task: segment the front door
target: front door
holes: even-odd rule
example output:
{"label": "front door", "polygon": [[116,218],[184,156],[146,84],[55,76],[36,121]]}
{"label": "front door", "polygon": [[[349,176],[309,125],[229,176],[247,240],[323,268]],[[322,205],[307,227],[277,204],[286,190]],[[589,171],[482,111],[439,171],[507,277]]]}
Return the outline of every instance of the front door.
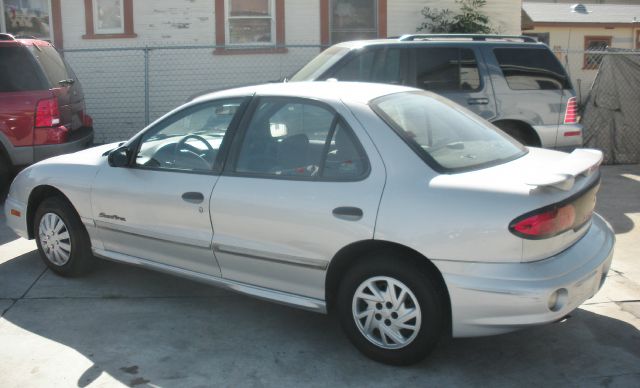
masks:
{"label": "front door", "polygon": [[350,243],[373,238],[377,210],[385,179],[384,168],[374,147],[357,122],[344,107],[333,107],[306,99],[274,97],[261,97],[254,101],[253,115],[246,119],[234,142],[225,171],[215,187],[211,203],[211,213],[214,229],[214,248],[224,278],[317,299],[324,299],[324,283],[327,266],[335,254]]}
{"label": "front door", "polygon": [[173,114],[147,130],[131,147],[136,156],[129,167],[112,167],[106,164],[99,172],[94,183],[92,200],[93,216],[106,251],[143,259],[166,265],[200,273],[219,276],[220,272],[211,247],[213,231],[209,214],[209,204],[212,192],[219,175],[218,152],[228,129],[233,123],[243,99],[227,99],[192,106]]}

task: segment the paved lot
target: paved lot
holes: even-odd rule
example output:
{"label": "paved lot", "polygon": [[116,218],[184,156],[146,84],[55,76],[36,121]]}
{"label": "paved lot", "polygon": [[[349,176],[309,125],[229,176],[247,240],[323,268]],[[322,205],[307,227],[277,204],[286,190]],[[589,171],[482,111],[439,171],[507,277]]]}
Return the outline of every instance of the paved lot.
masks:
{"label": "paved lot", "polygon": [[597,208],[614,226],[618,240],[612,271],[603,290],[573,313],[568,321],[494,337],[451,340],[439,347],[429,359],[418,365],[405,368],[389,367],[372,362],[360,355],[343,336],[336,322],[328,317],[256,300],[195,283],[127,266],[104,262],[89,276],[79,279],[62,279],[47,271],[36,254],[34,242],[19,239],[0,222],[0,387],[58,386],[293,386],[541,386],[640,386],[640,173],[640,165],[602,168],[605,174]]}

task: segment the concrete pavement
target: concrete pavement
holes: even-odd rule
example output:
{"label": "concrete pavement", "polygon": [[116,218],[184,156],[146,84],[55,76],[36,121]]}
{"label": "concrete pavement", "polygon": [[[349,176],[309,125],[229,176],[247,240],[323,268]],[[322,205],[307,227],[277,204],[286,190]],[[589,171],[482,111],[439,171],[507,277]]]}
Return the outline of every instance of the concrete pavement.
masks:
{"label": "concrete pavement", "polygon": [[603,290],[573,313],[571,318],[563,322],[494,337],[450,340],[443,344],[424,363],[404,368],[380,365],[361,356],[342,334],[337,323],[329,317],[272,304],[200,284],[128,266],[101,261],[94,272],[84,278],[68,279],[55,276],[39,261],[34,242],[19,239],[0,222],[0,387],[78,386],[176,386],[187,387],[210,386],[528,386],[640,386],[640,195],[640,165],[603,167],[603,181],[597,208],[613,225],[618,239],[612,270]]}

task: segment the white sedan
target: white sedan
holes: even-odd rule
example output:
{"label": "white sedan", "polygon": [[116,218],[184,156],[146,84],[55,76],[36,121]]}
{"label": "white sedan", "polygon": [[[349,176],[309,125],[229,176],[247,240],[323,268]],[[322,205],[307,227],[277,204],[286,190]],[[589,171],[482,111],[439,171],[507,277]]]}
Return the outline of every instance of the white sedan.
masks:
{"label": "white sedan", "polygon": [[24,238],[35,238],[42,258],[53,271],[64,276],[86,272],[95,257],[147,267],[313,311],[336,313],[348,337],[361,352],[376,360],[393,364],[409,364],[424,358],[442,336],[460,337],[496,334],[559,320],[597,292],[602,285],[613,257],[614,235],[606,222],[593,212],[600,179],[601,152],[581,149],[570,154],[522,146],[487,122],[442,97],[414,89],[388,85],[326,82],[265,85],[222,91],[197,98],[162,117],[124,143],[112,144],[49,159],[23,170],[13,182],[5,206],[8,225]]}

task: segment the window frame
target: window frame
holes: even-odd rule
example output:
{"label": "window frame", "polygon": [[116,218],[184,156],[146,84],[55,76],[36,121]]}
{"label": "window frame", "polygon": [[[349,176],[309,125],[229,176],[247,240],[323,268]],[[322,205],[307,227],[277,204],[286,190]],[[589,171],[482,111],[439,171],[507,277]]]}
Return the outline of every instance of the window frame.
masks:
{"label": "window frame", "polygon": [[[320,0],[320,38],[321,46],[325,48],[337,43],[331,41],[332,22],[331,11],[331,0]],[[387,38],[387,18],[388,14],[387,9],[387,0],[376,0],[377,2],[376,12],[377,16],[377,38]]]}
{"label": "window frame", "polygon": [[285,0],[270,0],[274,9],[272,19],[272,32],[273,42],[258,44],[254,43],[250,44],[229,44],[228,21],[228,0],[215,0],[215,41],[216,47],[213,54],[218,55],[268,54],[288,53],[288,49],[285,46]]}
{"label": "window frame", "polygon": [[[54,21],[54,12],[56,12],[55,8],[56,4],[52,4],[57,0],[43,0],[47,2],[48,6],[47,11],[48,9],[49,23],[48,22],[49,30],[49,35],[47,36],[38,37],[38,39],[53,42],[55,38],[57,38],[56,21]],[[5,0],[0,0],[0,9],[2,13],[0,16],[0,32],[7,33],[7,24],[5,18]]]}
{"label": "window frame", "polygon": [[122,8],[123,28],[123,32],[101,32],[96,29],[97,11],[97,7],[94,7],[96,0],[84,0],[86,33],[81,37],[84,39],[111,39],[134,38],[138,35],[134,32],[133,13],[133,0],[121,0]]}
{"label": "window frame", "polygon": [[[186,106],[179,110],[173,112],[152,125],[146,130],[141,132],[132,138],[125,146],[131,150],[129,162],[126,168],[153,171],[193,174],[204,175],[221,175],[229,152],[229,148],[233,142],[239,124],[243,118],[249,104],[251,100],[251,96],[230,96],[221,98],[214,100],[210,100]],[[147,135],[152,135],[165,128],[175,122],[184,118],[190,114],[199,110],[204,107],[222,103],[232,100],[240,100],[241,102],[236,114],[231,121],[225,133],[211,171],[201,170],[192,170],[172,169],[160,167],[156,167],[140,166],[136,164],[136,158],[142,146],[143,140]]]}
{"label": "window frame", "polygon": [[589,45],[592,41],[607,41],[607,47],[611,47],[612,43],[612,36],[593,36],[589,35],[584,37],[584,48],[585,52],[583,58],[583,70],[598,70],[600,65],[601,61],[596,65],[589,64],[588,58],[591,54],[585,53],[590,50],[588,49]]}
{"label": "window frame", "polygon": [[[365,180],[370,175],[371,169],[371,165],[369,157],[357,136],[347,121],[337,110],[327,103],[317,99],[301,97],[285,96],[275,96],[267,95],[254,97],[246,110],[242,119],[236,131],[226,159],[225,160],[224,167],[221,175],[228,176],[261,179],[269,179],[291,181],[320,182],[356,182]],[[324,166],[326,162],[326,155],[321,155],[320,165],[321,169],[317,176],[291,176],[287,175],[281,176],[272,174],[262,173],[240,172],[236,171],[239,157],[249,125],[252,121],[257,109],[264,100],[272,101],[277,100],[282,100],[288,103],[297,103],[315,105],[325,109],[332,113],[334,117],[324,145],[323,150],[326,150],[334,136],[337,125],[341,124],[363,160],[364,168],[363,172],[360,176],[345,178],[326,178],[321,175]]]}

